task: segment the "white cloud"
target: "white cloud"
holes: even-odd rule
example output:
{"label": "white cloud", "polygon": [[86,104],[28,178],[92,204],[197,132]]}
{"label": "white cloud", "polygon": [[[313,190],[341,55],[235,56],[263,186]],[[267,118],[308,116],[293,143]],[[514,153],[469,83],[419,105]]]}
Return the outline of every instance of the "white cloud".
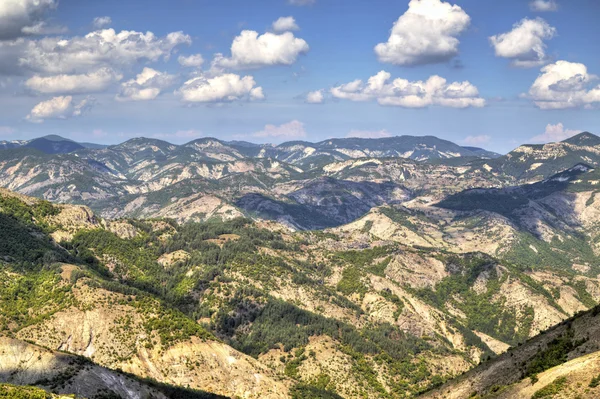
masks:
{"label": "white cloud", "polygon": [[309,48],[307,42],[302,39],[295,37],[293,33],[289,32],[278,34],[268,32],[259,36],[258,32],[249,30],[244,30],[234,40],[231,47],[231,57],[227,58],[221,54],[216,54],[213,63],[213,67],[218,68],[229,68],[236,69],[253,68],[276,65],[290,65],[296,62],[299,55],[308,52]]}
{"label": "white cloud", "polygon": [[112,84],[122,79],[122,75],[109,68],[103,68],[86,74],[72,75],[68,75],[64,74],[52,76],[43,77],[39,75],[34,75],[25,82],[26,87],[38,93],[51,94],[65,94],[88,93],[104,91]]}
{"label": "white cloud", "polygon": [[527,95],[540,109],[560,109],[580,107],[591,108],[596,104],[600,103],[600,84],[594,88],[588,89],[591,85],[598,77],[588,73],[587,68],[584,64],[577,63],[573,63],[566,61],[557,61],[556,63],[548,65],[542,68],[541,73],[532,85]]}
{"label": "white cloud", "polygon": [[378,131],[356,130],[352,130],[348,133],[347,137],[352,138],[381,138],[392,137],[392,134],[385,129],[383,129]]}
{"label": "white cloud", "polygon": [[160,94],[162,90],[166,89],[175,83],[176,77],[173,75],[157,71],[151,68],[145,67],[142,72],[137,75],[136,78],[123,83],[116,99],[122,101],[142,101],[153,100]]}
{"label": "white cloud", "polygon": [[399,106],[409,108],[421,108],[433,105],[458,108],[481,107],[485,106],[485,100],[479,96],[478,89],[468,81],[448,83],[444,78],[436,75],[432,76],[426,81],[410,81],[400,78],[390,81],[392,75],[386,71],[382,71],[369,78],[365,85],[362,80],[358,80],[332,88],[330,92],[334,97],[354,101],[370,101],[375,100],[381,105]]}
{"label": "white cloud", "polygon": [[185,82],[176,92],[184,102],[213,103],[219,103],[236,101],[241,100],[263,100],[264,96],[262,87],[256,86],[256,82],[252,76],[247,76],[241,77],[235,74],[220,74],[222,75],[211,76],[203,75],[197,76]]}
{"label": "white cloud", "polygon": [[201,54],[193,54],[195,55],[185,56],[179,56],[178,59],[178,63],[183,66],[186,67],[200,67],[204,64],[204,60]]}
{"label": "white cloud", "polygon": [[565,129],[563,123],[559,123],[555,125],[549,124],[547,125],[544,133],[531,138],[531,142],[537,143],[560,142],[582,132],[579,130]]}
{"label": "white cloud", "polygon": [[459,6],[437,0],[410,0],[408,10],[395,22],[387,43],[379,43],[375,48],[375,52],[381,62],[399,65],[415,65],[444,62],[449,60],[458,54],[459,41],[457,37],[470,25],[470,17]]}
{"label": "white cloud", "polygon": [[68,32],[68,28],[63,26],[57,25],[50,25],[45,22],[46,21],[42,21],[35,24],[36,25],[29,26],[22,28],[22,33],[26,35],[50,35],[63,34]]}
{"label": "white cloud", "polygon": [[554,0],[534,0],[530,2],[530,7],[532,11],[543,12],[554,11],[558,10],[558,5],[556,1]]}
{"label": "white cloud", "polygon": [[98,17],[94,18],[93,23],[94,28],[99,29],[103,28],[112,24],[112,20],[111,17],[107,16],[102,16],[104,17]]}
{"label": "white cloud", "polygon": [[513,66],[522,67],[532,67],[544,64],[548,60],[545,53],[546,47],[544,40],[552,39],[556,33],[556,29],[552,27],[542,18],[530,19],[525,18],[514,25],[512,31],[502,34],[489,37],[492,46],[494,47],[496,56],[506,58],[513,58]]}
{"label": "white cloud", "polygon": [[39,72],[52,74],[77,73],[96,69],[103,66],[111,66],[115,67],[130,66],[139,61],[145,60],[154,62],[161,58],[168,58],[177,46],[191,43],[191,38],[181,32],[170,33],[164,37],[157,37],[151,32],[144,33],[132,31],[122,31],[118,33],[111,29],[105,29],[92,32],[82,37],[73,37],[68,39],[48,37],[35,41],[26,42],[19,60],[20,66]]}
{"label": "white cloud", "polygon": [[491,140],[491,136],[487,135],[481,135],[473,136],[471,135],[462,140],[463,143],[467,145],[473,146],[477,146],[489,143]]}
{"label": "white cloud", "polygon": [[306,132],[304,128],[304,124],[296,119],[292,121],[278,126],[270,124],[266,125],[265,128],[261,131],[254,133],[253,136],[258,137],[264,137],[287,138],[295,138],[306,137]]}
{"label": "white cloud", "polygon": [[309,92],[306,96],[306,100],[305,101],[310,104],[320,104],[324,102],[324,91],[322,90],[316,90],[318,91],[313,91]]}
{"label": "white cloud", "polygon": [[68,118],[80,116],[93,105],[94,99],[90,98],[87,98],[78,103],[74,103],[72,96],[62,96],[58,97],[55,97],[49,100],[41,102],[34,107],[26,118],[29,122],[40,123],[47,119],[68,119]]}
{"label": "white cloud", "polygon": [[315,4],[316,0],[288,0],[288,3],[292,5],[299,6],[305,6]]}
{"label": "white cloud", "polygon": [[46,13],[51,10],[56,8],[58,0],[2,0],[0,3],[0,40],[14,39],[29,34],[35,34],[40,31],[42,26],[45,26],[42,20]]}
{"label": "white cloud", "polygon": [[297,25],[295,20],[294,17],[290,16],[288,17],[281,17],[272,24],[272,29],[276,32],[282,32],[299,30],[299,26]]}

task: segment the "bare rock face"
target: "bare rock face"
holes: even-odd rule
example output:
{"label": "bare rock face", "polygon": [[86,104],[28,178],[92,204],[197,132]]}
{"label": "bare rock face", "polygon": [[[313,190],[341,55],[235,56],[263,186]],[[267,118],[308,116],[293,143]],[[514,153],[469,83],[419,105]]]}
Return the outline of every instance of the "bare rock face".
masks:
{"label": "bare rock face", "polygon": [[[18,340],[4,337],[0,337],[0,381],[16,385],[35,385],[46,387],[58,388],[60,393],[70,394],[74,392],[83,397],[91,398],[104,392],[111,392],[123,398],[130,399],[142,399],[148,397],[153,397],[159,399],[167,399],[165,395],[160,392],[126,376],[88,362],[75,356],[50,350]],[[55,383],[55,381],[64,381],[64,383]]]}
{"label": "bare rock face", "polygon": [[108,230],[115,234],[119,237],[123,239],[130,239],[135,238],[138,232],[136,228],[131,224],[126,221],[120,221],[106,221],[104,224]]}
{"label": "bare rock face", "polygon": [[[550,329],[520,346],[509,350],[497,358],[485,363],[440,387],[421,396],[424,399],[462,399],[476,396],[494,398],[530,398],[539,390],[553,383],[559,379],[563,379],[559,392],[569,393],[565,397],[597,398],[598,388],[590,389],[591,378],[600,374],[600,312],[590,311]],[[556,360],[556,356],[565,356],[565,362],[537,373],[535,379],[529,378],[528,367],[545,352],[552,348],[557,351],[551,359]],[[559,341],[566,343],[560,349],[556,349]]]}
{"label": "bare rock face", "polygon": [[60,211],[58,215],[49,217],[48,220],[51,225],[56,226],[57,230],[53,233],[53,237],[56,242],[72,239],[73,235],[80,230],[93,229],[101,227],[101,222],[94,214],[91,209],[85,206],[69,205],[59,205]]}
{"label": "bare rock face", "polygon": [[218,341],[202,339],[194,337],[167,347],[160,345],[147,346],[148,340],[158,342],[158,337],[144,328],[145,315],[141,314],[133,307],[128,305],[124,296],[102,290],[93,290],[84,285],[73,290],[76,296],[82,303],[81,308],[71,308],[57,313],[46,322],[21,330],[18,336],[44,346],[84,356],[101,365],[131,373],[143,378],[151,378],[157,381],[206,391],[227,396],[251,399],[265,398],[276,399],[288,397],[289,382],[275,376],[271,370],[252,358]]}
{"label": "bare rock face", "polygon": [[187,252],[182,250],[178,250],[171,253],[164,254],[157,260],[159,264],[167,268],[179,262],[184,262],[190,258],[190,254]]}

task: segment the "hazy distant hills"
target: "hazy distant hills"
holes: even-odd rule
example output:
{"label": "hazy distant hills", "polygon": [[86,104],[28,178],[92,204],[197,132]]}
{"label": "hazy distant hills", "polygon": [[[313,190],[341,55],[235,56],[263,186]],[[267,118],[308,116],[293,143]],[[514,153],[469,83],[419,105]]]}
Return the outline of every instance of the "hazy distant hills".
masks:
{"label": "hazy distant hills", "polygon": [[25,142],[4,142],[5,150],[0,150],[0,186],[53,201],[86,204],[105,217],[175,217],[179,220],[203,220],[214,216],[247,215],[276,220],[296,229],[311,229],[335,226],[350,222],[365,214],[373,207],[421,199],[434,202],[461,191],[478,187],[505,187],[539,181],[581,163],[593,168],[600,162],[600,138],[589,133],[583,133],[563,142],[540,145],[524,145],[503,156],[475,147],[464,147],[430,136],[421,137],[405,136],[376,139],[345,138],[312,143],[297,141],[275,145],[262,145],[238,141],[227,142],[212,138],[201,138],[182,145],[176,145],[158,139],[136,138],[114,146],[97,146],[79,143],[56,136],[49,136]]}
{"label": "hazy distant hills", "polygon": [[[213,138],[201,138],[180,146],[174,147],[213,151],[237,159],[244,158],[271,157],[291,164],[300,163],[304,164],[318,159],[341,160],[365,157],[402,157],[421,161],[431,159],[475,156],[485,158],[494,158],[501,155],[480,148],[472,147],[461,147],[451,142],[431,136],[399,136],[390,138],[374,139],[350,138],[332,139],[316,143],[297,141],[283,143],[279,145],[263,144],[257,144],[240,141],[224,141]],[[102,149],[109,146],[89,143],[80,143],[54,135],[50,135],[27,141],[8,141],[0,142],[1,149],[24,147],[34,148],[50,154],[74,152],[83,148],[94,149]],[[142,140],[148,143],[163,143],[170,146],[175,146],[160,140],[138,138],[112,147],[119,147],[134,145]]]}
{"label": "hazy distant hills", "polygon": [[487,161],[480,161],[472,163],[476,167],[493,173],[508,175],[520,180],[531,181],[549,176],[569,168],[579,163],[584,163],[594,167],[598,166],[600,161],[600,137],[587,132],[586,131],[561,142],[535,145],[523,145],[503,156]]}
{"label": "hazy distant hills", "polygon": [[106,147],[104,145],[89,143],[80,143],[55,135],[46,136],[30,140],[4,141],[0,141],[0,149],[32,148],[48,154],[58,154],[69,153],[86,148],[100,149]]}

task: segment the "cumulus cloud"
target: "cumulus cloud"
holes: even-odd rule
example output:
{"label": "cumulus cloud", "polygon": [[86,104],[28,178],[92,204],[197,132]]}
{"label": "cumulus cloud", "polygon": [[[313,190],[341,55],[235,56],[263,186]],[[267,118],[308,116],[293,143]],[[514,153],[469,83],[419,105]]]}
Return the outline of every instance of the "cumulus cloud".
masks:
{"label": "cumulus cloud", "polygon": [[557,142],[565,140],[573,136],[582,132],[581,130],[566,129],[562,123],[559,123],[554,125],[550,124],[547,125],[544,133],[531,138],[532,143],[542,143]]}
{"label": "cumulus cloud", "polygon": [[590,88],[599,77],[588,73],[587,68],[584,64],[565,61],[557,61],[556,63],[547,65],[541,69],[541,73],[532,85],[526,96],[530,98],[534,101],[535,105],[542,109],[560,109],[580,107],[591,108],[600,102],[600,85]]}
{"label": "cumulus cloud", "polygon": [[299,30],[299,27],[296,22],[294,18],[295,17],[290,16],[288,17],[281,17],[275,21],[272,25],[272,29],[276,32],[282,32]]}
{"label": "cumulus cloud", "polygon": [[231,57],[227,58],[223,54],[217,53],[213,62],[213,67],[218,68],[242,69],[278,65],[290,65],[296,62],[299,55],[308,52],[309,48],[307,42],[302,39],[295,37],[293,33],[289,32],[285,32],[281,34],[277,34],[269,32],[259,35],[257,31],[245,30],[234,39],[231,48]]}
{"label": "cumulus cloud", "polygon": [[120,91],[116,98],[117,100],[124,101],[142,101],[153,100],[160,94],[162,90],[166,89],[175,83],[176,76],[160,72],[146,66],[141,73],[137,75],[135,79],[130,80],[122,84]]}
{"label": "cumulus cloud", "polygon": [[290,138],[297,138],[306,137],[306,132],[303,123],[297,120],[293,120],[293,121],[279,125],[274,125],[270,124],[266,125],[264,129],[260,131],[253,134],[253,136],[257,137]]}
{"label": "cumulus cloud", "polygon": [[178,62],[181,66],[186,67],[193,67],[195,68],[203,66],[204,60],[201,54],[193,54],[195,55],[185,56],[179,56],[178,58]]}
{"label": "cumulus cloud", "polygon": [[25,82],[26,87],[36,92],[46,94],[67,94],[88,93],[104,91],[112,84],[122,79],[122,75],[109,68],[102,68],[86,74],[74,74],[70,75],[64,74],[43,77],[39,75],[34,75]]}
{"label": "cumulus cloud", "polygon": [[26,118],[29,122],[40,123],[47,119],[67,119],[73,117],[81,116],[84,112],[92,107],[94,102],[93,98],[89,98],[84,99],[78,103],[75,103],[72,96],[61,96],[59,97],[55,97],[49,100],[41,102],[34,107]]}
{"label": "cumulus cloud", "polygon": [[156,61],[161,58],[168,58],[177,46],[191,43],[191,38],[181,32],[170,33],[164,37],[157,37],[151,32],[122,31],[118,33],[113,29],[106,29],[92,32],[82,37],[73,37],[69,39],[50,37],[43,38],[39,40],[26,42],[19,60],[20,66],[36,71],[50,74],[73,73],[92,70],[105,66],[111,66],[115,67],[130,66],[139,61]]}
{"label": "cumulus cloud", "polygon": [[399,65],[417,65],[444,62],[449,60],[458,54],[459,41],[457,37],[470,25],[470,18],[461,7],[439,0],[410,0],[408,10],[395,22],[387,43],[379,43],[375,48],[375,52],[381,62]]}
{"label": "cumulus cloud", "polygon": [[305,99],[306,103],[313,104],[320,104],[324,102],[324,91],[322,90],[318,90],[316,91],[312,91],[307,94]]}
{"label": "cumulus cloud", "polygon": [[409,108],[421,108],[433,105],[458,108],[481,107],[485,106],[485,100],[479,96],[478,89],[468,81],[447,83],[445,79],[437,75],[431,76],[427,81],[410,81],[400,78],[390,81],[392,75],[386,71],[382,71],[369,78],[366,85],[362,80],[358,80],[332,88],[330,92],[336,98],[354,101],[370,101],[375,100],[381,105],[399,106]]}
{"label": "cumulus cloud", "polygon": [[348,133],[347,137],[352,138],[381,138],[392,137],[392,134],[385,129],[383,129],[378,131],[360,130],[352,130]]}
{"label": "cumulus cloud", "polygon": [[58,0],[2,0],[0,3],[0,40],[8,40],[31,34],[36,34],[42,31],[42,27],[46,26],[42,19],[48,11],[56,8]]}
{"label": "cumulus cloud", "polygon": [[288,0],[288,3],[292,5],[299,6],[305,6],[315,4],[316,0]]}
{"label": "cumulus cloud", "polygon": [[474,136],[470,135],[463,139],[462,142],[467,145],[473,146],[477,146],[489,143],[491,140],[491,136],[487,135],[480,135]]}
{"label": "cumulus cloud", "polygon": [[556,29],[552,27],[542,18],[530,19],[525,18],[514,25],[512,31],[502,34],[489,37],[492,46],[494,47],[496,56],[500,57],[513,59],[512,65],[519,67],[532,67],[544,64],[548,60],[545,53],[546,47],[544,40],[552,39],[556,33]]}
{"label": "cumulus cloud", "polygon": [[22,28],[22,33],[26,35],[50,35],[63,34],[68,32],[68,28],[63,26],[57,25],[50,25],[44,21],[34,24],[36,25],[29,26]]}
{"label": "cumulus cloud", "polygon": [[543,12],[554,11],[558,10],[558,5],[556,1],[554,0],[534,0],[530,2],[530,7],[532,11]]}
{"label": "cumulus cloud", "polygon": [[99,29],[103,28],[112,24],[112,20],[111,17],[107,16],[101,16],[103,17],[98,17],[94,18],[93,23],[94,28]]}
{"label": "cumulus cloud", "polygon": [[253,76],[246,76],[242,77],[238,75],[229,73],[213,76],[203,74],[195,77],[185,82],[176,92],[184,102],[195,103],[220,103],[237,101],[242,100],[261,100],[265,98],[262,87],[257,86]]}

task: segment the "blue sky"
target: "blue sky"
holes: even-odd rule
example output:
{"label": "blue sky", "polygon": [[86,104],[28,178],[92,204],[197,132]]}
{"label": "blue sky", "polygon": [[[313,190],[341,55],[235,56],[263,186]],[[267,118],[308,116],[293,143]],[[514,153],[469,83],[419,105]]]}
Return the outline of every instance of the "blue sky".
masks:
{"label": "blue sky", "polygon": [[[202,1],[198,0],[95,1],[87,0],[14,0],[11,5],[0,6],[0,140],[18,140],[52,133],[82,141],[116,143],[137,136],[154,137],[181,144],[201,136],[274,143],[298,139],[316,141],[332,137],[380,137],[390,135],[433,135],[465,145],[476,145],[505,153],[521,143],[560,140],[585,129],[600,134],[600,47],[595,39],[600,37],[600,2],[593,0],[509,0],[505,1],[477,0],[401,0],[264,0],[256,3],[243,0]],[[373,76],[373,87],[366,82]]]}

